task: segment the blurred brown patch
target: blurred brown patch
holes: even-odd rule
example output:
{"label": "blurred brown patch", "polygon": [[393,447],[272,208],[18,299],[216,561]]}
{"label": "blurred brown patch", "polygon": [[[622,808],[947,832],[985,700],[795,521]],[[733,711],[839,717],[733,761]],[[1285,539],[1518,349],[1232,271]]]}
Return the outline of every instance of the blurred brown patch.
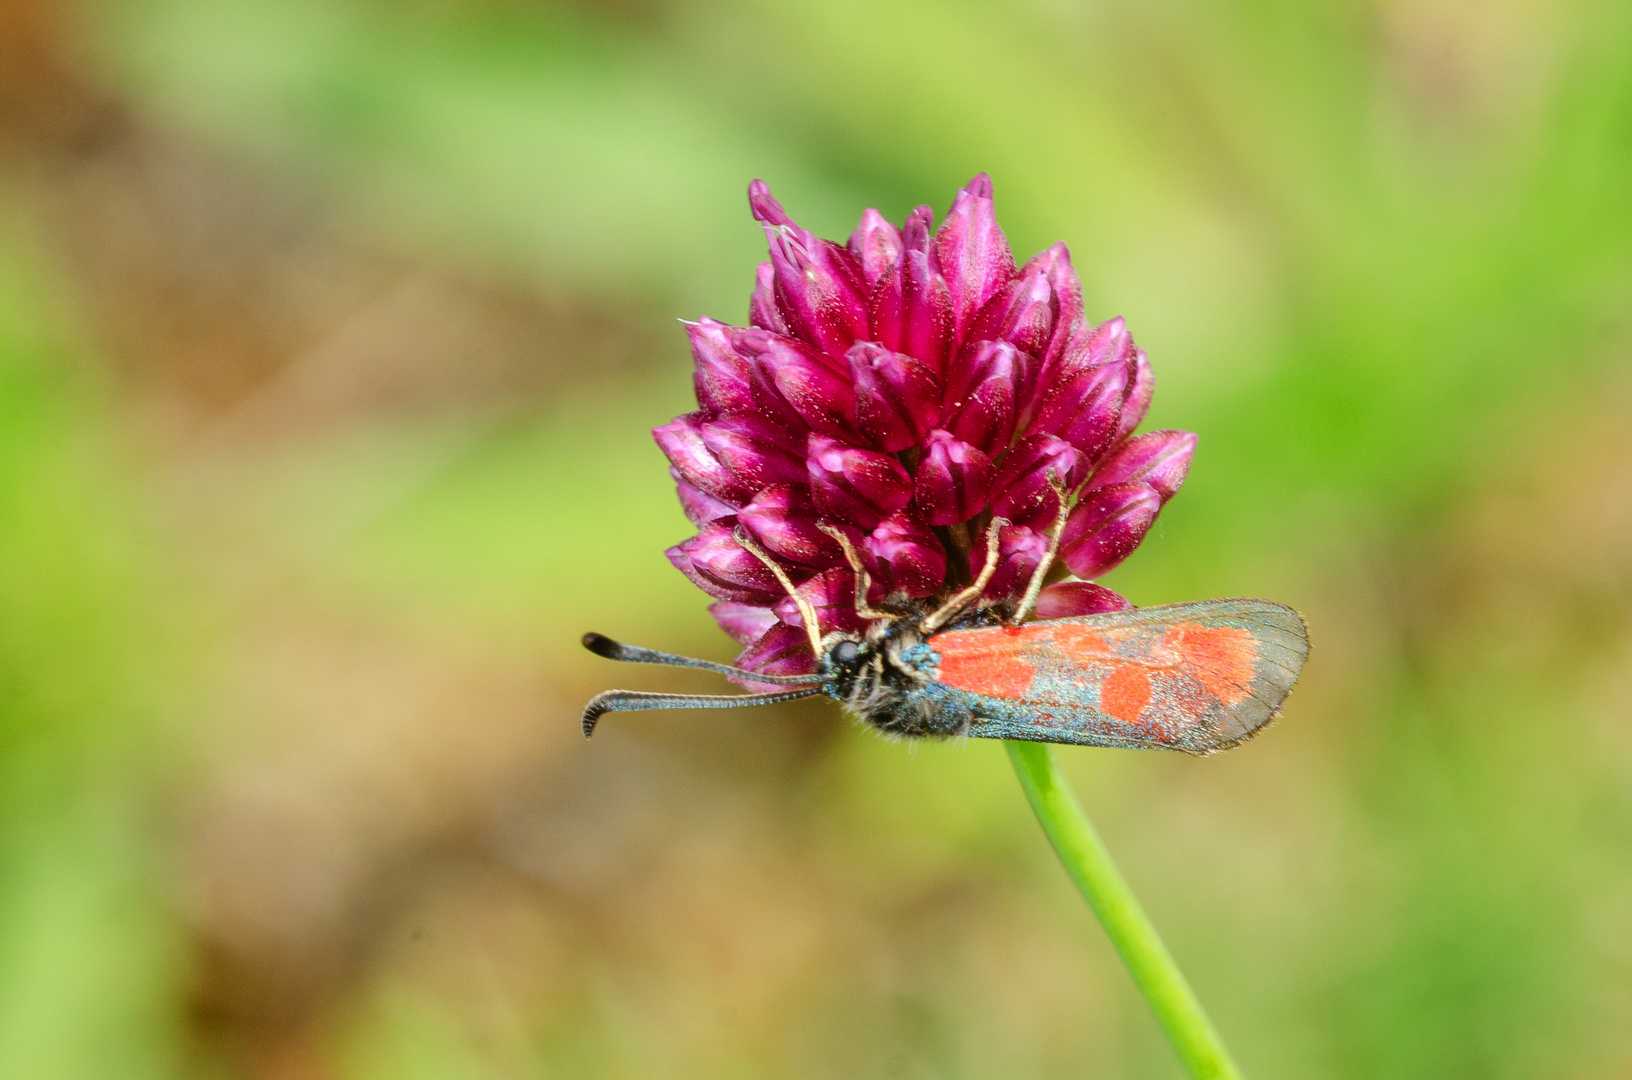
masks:
{"label": "blurred brown patch", "polygon": [[152,128],[96,88],[77,68],[65,8],[37,0],[0,0],[0,159],[34,196],[49,238],[71,271],[107,356],[129,388],[188,427],[226,425],[234,436],[288,434],[296,429],[381,415],[498,407],[549,393],[574,374],[615,372],[650,351],[626,317],[514,284],[478,280],[457,270],[394,253],[348,233],[325,202],[289,176],[228,161]]}
{"label": "blurred brown patch", "polygon": [[[492,998],[569,1011],[592,987],[594,968],[622,954],[633,969],[715,971],[740,1016],[785,1007],[829,928],[783,845],[787,831],[765,804],[764,784],[808,762],[833,724],[728,722],[702,747],[660,737],[647,744],[608,734],[586,763],[572,727],[540,719],[575,713],[583,698],[545,670],[362,618],[345,617],[288,583],[289,559],[263,538],[236,536],[231,573],[258,578],[228,591],[218,642],[221,664],[201,712],[213,741],[181,835],[181,903],[197,940],[198,970],[192,1010],[200,1055],[230,1072],[287,1080],[329,1076],[335,1024],[383,974],[446,997],[475,1026],[469,1035],[502,1051],[509,1034],[482,1023]],[[201,468],[219,482],[209,496],[176,504],[178,536],[219,535],[242,460],[370,424],[504,413],[548,397],[577,378],[602,379],[657,354],[621,314],[382,248],[346,232],[329,205],[291,178],[237,164],[148,125],[81,75],[64,9],[30,0],[0,0],[0,164],[31,198],[45,239],[62,259],[121,393],[152,420],[162,450],[157,464],[190,491]],[[182,556],[207,580],[222,573],[206,538]],[[702,1015],[678,1021],[706,1043],[719,1029]]]}

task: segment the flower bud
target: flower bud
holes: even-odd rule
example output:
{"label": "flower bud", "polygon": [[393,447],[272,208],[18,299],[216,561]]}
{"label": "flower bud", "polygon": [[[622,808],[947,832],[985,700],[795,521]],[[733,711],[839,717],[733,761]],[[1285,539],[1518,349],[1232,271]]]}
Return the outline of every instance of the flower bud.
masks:
{"label": "flower bud", "polygon": [[810,427],[784,396],[775,379],[775,367],[781,363],[816,366],[832,363],[827,357],[802,341],[757,329],[738,329],[729,336],[737,352],[748,361],[749,387],[753,412],[782,434],[785,445],[797,453]]}
{"label": "flower bud", "polygon": [[1040,267],[1016,279],[989,301],[971,324],[966,340],[1005,340],[1013,344],[1015,348],[1033,358],[1041,356],[1053,326],[1053,290],[1044,271]]}
{"label": "flower bud", "polygon": [[797,228],[796,224],[776,199],[770,194],[768,186],[763,180],[755,179],[749,185],[749,198],[751,215],[765,226],[785,226]]}
{"label": "flower bud", "polygon": [[1054,619],[1121,611],[1133,610],[1133,604],[1115,592],[1098,584],[1084,581],[1065,581],[1046,586],[1040,592],[1035,608],[1037,619]]}
{"label": "flower bud", "polygon": [[935,526],[966,522],[985,508],[996,471],[989,456],[941,429],[933,429],[926,437],[923,454],[917,467],[914,500],[928,524]]}
{"label": "flower bud", "polygon": [[1195,433],[1172,430],[1161,430],[1146,433],[1129,440],[1111,452],[1096,469],[1090,482],[1091,489],[1132,482],[1144,483],[1156,491],[1164,503],[1175,494],[1186,478],[1197,441]]}
{"label": "flower bud", "polygon": [[[787,339],[772,338],[773,346],[752,359],[751,364],[761,378],[754,383],[755,387],[774,386],[777,394],[808,428],[836,438],[856,441],[856,433],[851,419],[855,411],[855,394],[848,370],[842,376],[823,358]],[[763,390],[758,400],[763,404]]]}
{"label": "flower bud", "polygon": [[[811,651],[808,637],[803,629],[778,621],[736,658],[736,666],[768,675],[783,675],[806,674],[815,672],[817,661]],[[774,692],[789,689],[784,685],[761,683],[738,676],[728,676],[732,681],[752,692]]]}
{"label": "flower bud", "polygon": [[911,597],[925,597],[933,594],[943,585],[946,569],[946,553],[930,529],[908,511],[901,511],[885,519],[866,539],[864,547],[872,562],[875,573],[888,593],[903,593]]}
{"label": "flower bud", "polygon": [[1016,524],[1048,533],[1053,527],[1059,513],[1059,498],[1047,480],[1051,473],[1069,490],[1075,490],[1086,471],[1081,454],[1068,442],[1054,435],[1039,434],[1027,437],[1008,451],[994,481],[993,514]]}
{"label": "flower bud", "polygon": [[866,209],[849,240],[848,250],[862,271],[863,279],[869,290],[898,263],[902,249],[901,232],[876,209]]}
{"label": "flower bud", "polygon": [[1062,352],[1058,375],[1062,378],[1079,369],[1132,359],[1135,348],[1122,317],[1118,316],[1090,329],[1078,328]]}
{"label": "flower bud", "polygon": [[1060,554],[1067,567],[1079,578],[1089,579],[1108,572],[1136,548],[1148,531],[1161,507],[1161,497],[1153,488],[1140,482],[1103,487],[1085,496],[1074,510],[1062,535]]}
{"label": "flower bud", "polygon": [[1129,365],[1125,363],[1109,363],[1076,370],[1056,386],[1052,394],[1044,400],[1032,424],[1032,431],[1056,434],[1065,439],[1091,460],[1103,452],[1116,430],[1129,378]]}
{"label": "flower bud", "polygon": [[[737,490],[746,489],[746,494],[739,498],[732,498],[708,488],[688,475],[687,480],[729,502],[746,503],[756,490],[774,484],[795,484],[805,482],[805,471],[802,456],[790,446],[785,430],[752,413],[705,421],[701,426],[703,445],[741,481]],[[676,462],[684,475],[685,467]]]}
{"label": "flower bud", "polygon": [[703,413],[681,415],[669,423],[653,430],[654,439],[684,481],[692,486],[725,503],[740,505],[750,499],[756,486],[736,474],[705,444]]}
{"label": "flower bud", "polygon": [[806,459],[808,479],[816,505],[826,514],[838,520],[871,531],[886,517],[903,508],[911,498],[913,488],[912,479],[897,461],[888,455],[847,445],[813,432],[809,437]]}
{"label": "flower bud", "polygon": [[869,342],[856,344],[847,355],[853,375],[855,399],[855,420],[861,431],[888,451],[895,452],[917,445],[935,421],[940,407],[940,386],[934,371],[922,361]]}
{"label": "flower bud", "polygon": [[[999,557],[996,569],[984,590],[984,595],[990,598],[1019,598],[1029,584],[1031,577],[1047,552],[1049,544],[1047,536],[1031,529],[1017,526],[1003,526],[999,532]],[[970,574],[978,576],[985,564],[986,544],[983,536],[969,554]]]}
{"label": "flower bud", "polygon": [[756,285],[750,300],[750,326],[783,335],[790,333],[786,322],[776,307],[774,295],[775,271],[770,260],[759,264],[756,271]]}
{"label": "flower bud", "polygon": [[1146,416],[1153,396],[1154,384],[1153,372],[1143,349],[1136,349],[1133,356],[1133,370],[1122,407],[1117,430],[1111,442],[1118,442],[1126,438],[1136,429]]}
{"label": "flower bud", "polygon": [[1007,443],[1013,431],[1016,405],[1016,382],[1019,358],[1013,345],[1004,341],[983,341],[967,347],[948,377],[940,426],[961,439],[991,454]]}
{"label": "flower bud", "polygon": [[676,481],[677,492],[683,511],[692,525],[701,526],[711,521],[737,513],[735,508],[716,499],[687,482],[676,467],[670,466],[670,476]]}
{"label": "flower bud", "polygon": [[854,341],[868,336],[868,318],[861,272],[845,249],[790,225],[766,226],[775,280],[774,291],[776,306],[791,333],[834,357],[841,357]]}
{"label": "flower bud", "polygon": [[983,173],[973,178],[958,194],[935,239],[935,262],[949,289],[953,315],[955,340],[962,340],[969,325],[983,306],[1015,276],[1015,262],[1007,240],[996,220],[990,176]]}
{"label": "flower bud", "polygon": [[1034,257],[1019,272],[1022,277],[1034,271],[1040,271],[1048,281],[1053,294],[1053,323],[1048,342],[1040,354],[1041,365],[1045,370],[1053,366],[1073,337],[1085,327],[1082,291],[1078,276],[1071,263],[1067,245],[1060,241]]}
{"label": "flower bud", "polygon": [[[835,630],[858,632],[865,628],[855,606],[855,575],[847,568],[833,568],[819,574],[797,587],[796,591],[801,598],[811,604],[816,613],[819,631],[823,634]],[[803,627],[801,611],[791,597],[785,596],[774,607],[775,616],[785,624],[795,627]],[[880,601],[883,597],[883,591],[875,584],[871,592]]]}
{"label": "flower bud", "polygon": [[928,207],[919,207],[908,217],[902,240],[903,248],[900,260],[880,281],[870,300],[870,323],[875,338],[887,348],[914,356],[929,364],[938,373],[944,365],[952,331],[951,296],[945,281],[935,267],[929,230],[933,215]]}
{"label": "flower bud", "polygon": [[843,554],[834,540],[817,528],[819,513],[806,487],[783,484],[764,488],[738,512],[737,518],[767,552],[781,560],[815,568],[825,568],[839,564]]}
{"label": "flower bud", "polygon": [[737,519],[727,518],[706,524],[697,535],[668,550],[666,554],[674,565],[703,590],[718,598],[767,607],[785,594],[775,577],[762,562],[735,542],[733,535]]}
{"label": "flower bud", "polygon": [[708,610],[722,629],[740,645],[745,646],[758,639],[777,622],[777,616],[772,609],[726,600],[718,600],[708,606]]}
{"label": "flower bud", "polygon": [[738,354],[727,335],[729,328],[705,316],[696,322],[685,323],[695,361],[694,383],[697,400],[702,409],[720,412],[742,411],[752,408],[753,401],[749,386],[749,370],[747,360]]}

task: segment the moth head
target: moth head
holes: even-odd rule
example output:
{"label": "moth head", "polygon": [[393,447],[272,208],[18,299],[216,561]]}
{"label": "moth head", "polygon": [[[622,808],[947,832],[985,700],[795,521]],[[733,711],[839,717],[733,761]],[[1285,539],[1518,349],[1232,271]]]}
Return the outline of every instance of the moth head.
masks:
{"label": "moth head", "polygon": [[854,673],[868,662],[874,651],[873,647],[864,640],[852,634],[833,631],[822,640],[822,666],[826,672],[835,674]]}

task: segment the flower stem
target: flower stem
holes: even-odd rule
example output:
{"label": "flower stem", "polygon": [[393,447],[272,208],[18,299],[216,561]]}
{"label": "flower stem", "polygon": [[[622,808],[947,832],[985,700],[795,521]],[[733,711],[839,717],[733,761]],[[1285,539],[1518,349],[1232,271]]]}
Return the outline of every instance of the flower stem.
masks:
{"label": "flower stem", "polygon": [[1192,1077],[1202,1080],[1240,1080],[1240,1073],[1196,997],[1114,863],[1107,849],[1063,778],[1047,744],[1009,741],[1005,744],[1016,773],[1038,819],[1070,877],[1082,892]]}

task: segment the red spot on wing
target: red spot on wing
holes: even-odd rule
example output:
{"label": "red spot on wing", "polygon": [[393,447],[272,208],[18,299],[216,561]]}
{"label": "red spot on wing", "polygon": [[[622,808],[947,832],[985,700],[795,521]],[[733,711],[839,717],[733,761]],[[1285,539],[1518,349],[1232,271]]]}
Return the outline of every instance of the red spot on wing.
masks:
{"label": "red spot on wing", "polygon": [[1167,629],[1164,645],[1180,657],[1179,669],[1193,678],[1224,705],[1233,707],[1247,697],[1253,677],[1257,658],[1257,641],[1249,631],[1232,627],[1207,627],[1182,622]]}
{"label": "red spot on wing", "polygon": [[1063,624],[1055,626],[1038,626],[1038,639],[1049,643],[1067,659],[1082,661],[1102,658],[1110,654],[1110,648],[1102,632],[1078,625]]}
{"label": "red spot on wing", "polygon": [[1100,684],[1100,707],[1103,712],[1126,724],[1137,724],[1141,715],[1150,702],[1152,689],[1149,675],[1142,667],[1132,664],[1122,664],[1115,667],[1112,671]]}
{"label": "red spot on wing", "polygon": [[1035,651],[1034,634],[1028,628],[1012,629],[987,628],[983,629],[946,632],[933,637],[932,646],[940,658],[940,681],[950,687],[990,697],[1021,699],[1029,692],[1037,671],[1027,656]]}

